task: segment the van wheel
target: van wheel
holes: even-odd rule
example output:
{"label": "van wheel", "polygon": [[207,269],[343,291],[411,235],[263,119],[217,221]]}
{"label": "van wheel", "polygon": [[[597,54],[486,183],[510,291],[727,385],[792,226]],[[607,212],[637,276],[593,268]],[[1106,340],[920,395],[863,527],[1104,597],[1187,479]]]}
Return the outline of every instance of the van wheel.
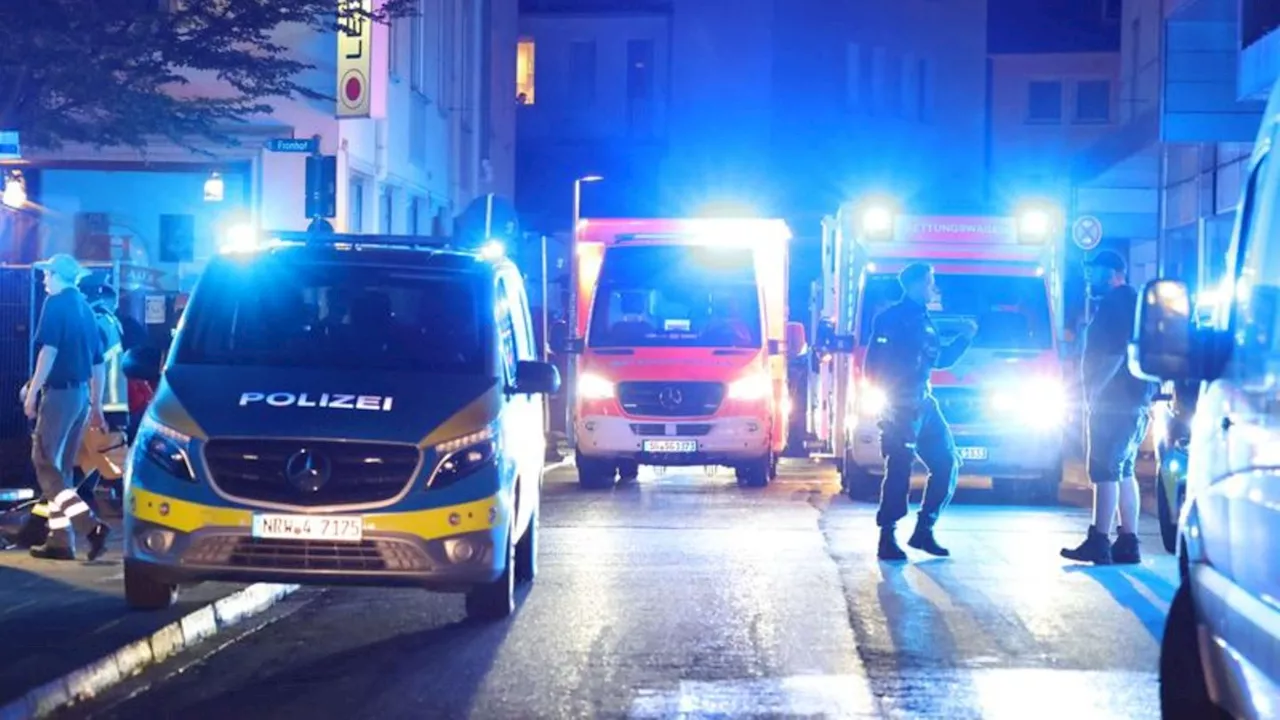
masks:
{"label": "van wheel", "polygon": [[538,546],[539,524],[538,513],[536,509],[531,516],[526,531],[517,544],[515,550],[515,578],[518,583],[532,582],[536,575]]}
{"label": "van wheel", "polygon": [[593,458],[578,452],[575,459],[579,483],[582,488],[592,490],[598,490],[612,488],[615,481],[615,463],[597,458]]}
{"label": "van wheel", "polygon": [[617,464],[617,469],[619,482],[624,483],[633,483],[638,481],[639,467],[639,463],[633,460],[620,460]]}
{"label": "van wheel", "polygon": [[1156,490],[1158,510],[1158,516],[1162,543],[1167,552],[1171,554],[1177,554],[1177,515],[1169,504],[1163,476],[1158,474]]}
{"label": "van wheel", "polygon": [[176,602],[178,595],[178,588],[176,584],[163,583],[154,579],[142,569],[126,560],[124,567],[124,580],[126,604],[133,610],[161,610],[169,608]]}
{"label": "van wheel", "polygon": [[1195,719],[1228,720],[1231,716],[1214,704],[1210,698],[1202,664],[1193,598],[1191,594],[1189,581],[1184,579],[1173,599],[1162,638],[1159,670],[1161,713],[1164,720],[1190,720]]}
{"label": "van wheel", "polygon": [[771,453],[765,457],[737,466],[735,470],[738,486],[746,488],[762,488],[767,486],[770,482],[775,461]]}
{"label": "van wheel", "polygon": [[495,621],[507,618],[514,612],[515,606],[516,552],[514,540],[509,534],[505,547],[505,558],[504,567],[500,576],[492,582],[476,586],[467,593],[465,599],[466,616],[473,621]]}

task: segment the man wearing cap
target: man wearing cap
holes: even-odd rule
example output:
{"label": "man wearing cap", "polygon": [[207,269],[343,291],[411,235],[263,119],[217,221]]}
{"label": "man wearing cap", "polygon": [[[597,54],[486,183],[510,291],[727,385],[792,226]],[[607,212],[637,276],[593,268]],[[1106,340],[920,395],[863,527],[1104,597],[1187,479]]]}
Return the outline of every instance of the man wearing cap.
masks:
{"label": "man wearing cap", "polygon": [[[1085,332],[1081,365],[1082,387],[1087,414],[1087,470],[1094,489],[1093,522],[1083,543],[1076,547],[1063,549],[1061,555],[1072,560],[1097,564],[1135,564],[1141,561],[1137,531],[1140,501],[1135,472],[1136,456],[1147,431],[1150,404],[1155,393],[1156,385],[1133,376],[1127,367],[1127,346],[1132,336],[1138,293],[1126,280],[1126,265],[1121,255],[1104,249],[1085,264],[1090,295],[1097,300],[1097,309]],[[1119,515],[1118,536],[1113,545],[1110,537],[1118,509]]]}
{"label": "man wearing cap", "polygon": [[95,560],[104,552],[109,527],[98,521],[90,508],[77,493],[72,480],[74,466],[87,426],[104,427],[102,400],[105,381],[102,343],[93,312],[76,285],[86,272],[71,255],[57,254],[34,266],[43,271],[46,297],[34,339],[40,347],[32,377],[23,396],[24,411],[35,423],[32,445],[32,457],[39,484],[49,504],[49,536],[45,544],[31,549],[33,557],[74,561],[75,547],[71,528],[89,541],[88,559]]}

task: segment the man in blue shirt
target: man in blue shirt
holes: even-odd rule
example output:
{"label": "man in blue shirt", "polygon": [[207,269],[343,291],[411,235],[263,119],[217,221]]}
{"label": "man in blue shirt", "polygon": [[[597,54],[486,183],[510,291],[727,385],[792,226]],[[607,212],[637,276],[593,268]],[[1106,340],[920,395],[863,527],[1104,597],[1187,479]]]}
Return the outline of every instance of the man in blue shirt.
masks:
{"label": "man in blue shirt", "polygon": [[96,560],[105,549],[109,527],[99,521],[74,488],[73,471],[87,425],[98,428],[105,427],[102,405],[105,377],[102,342],[94,313],[76,285],[86,272],[70,255],[58,254],[34,266],[43,271],[47,295],[35,333],[35,341],[40,347],[33,374],[22,399],[26,416],[36,421],[32,441],[32,457],[38,481],[48,504],[49,540],[29,551],[34,557],[59,560],[75,560],[75,548],[72,527],[89,541],[88,559]]}
{"label": "man in blue shirt", "polygon": [[[1113,251],[1100,251],[1086,265],[1090,293],[1098,302],[1096,312],[1086,330],[1081,364],[1082,386],[1087,413],[1087,469],[1094,491],[1093,523],[1083,543],[1076,547],[1063,549],[1060,555],[1072,560],[1097,564],[1135,564],[1141,561],[1137,532],[1140,501],[1135,471],[1136,457],[1149,423],[1149,409],[1156,387],[1153,383],[1134,377],[1127,368],[1127,347],[1132,337],[1139,293],[1126,282],[1126,264],[1122,257]],[[1109,538],[1118,509],[1120,519],[1118,537],[1113,546]]]}

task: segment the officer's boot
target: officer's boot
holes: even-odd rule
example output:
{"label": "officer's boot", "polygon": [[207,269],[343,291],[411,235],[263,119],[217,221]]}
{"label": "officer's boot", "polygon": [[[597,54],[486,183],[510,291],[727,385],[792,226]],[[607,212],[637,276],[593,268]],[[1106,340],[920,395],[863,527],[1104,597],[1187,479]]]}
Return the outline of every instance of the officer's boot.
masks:
{"label": "officer's boot", "polygon": [[1112,562],[1116,564],[1141,564],[1141,559],[1139,540],[1136,533],[1121,531],[1111,548]]}
{"label": "officer's boot", "polygon": [[922,512],[919,516],[914,531],[907,544],[912,547],[938,557],[950,557],[950,551],[938,544],[934,536],[932,523]]}
{"label": "officer's boot", "polygon": [[907,555],[900,547],[897,542],[895,534],[895,527],[891,525],[880,528],[880,533],[878,549],[878,559],[885,561],[899,561],[907,559]]}
{"label": "officer's boot", "polygon": [[1086,562],[1098,565],[1112,565],[1112,551],[1110,541],[1107,535],[1100,532],[1091,524],[1085,541],[1075,548],[1063,548],[1060,553],[1062,557],[1079,562]]}
{"label": "officer's boot", "polygon": [[52,560],[75,561],[74,539],[70,532],[64,528],[50,529],[47,539],[43,544],[32,546],[29,550],[30,555],[35,558]]}

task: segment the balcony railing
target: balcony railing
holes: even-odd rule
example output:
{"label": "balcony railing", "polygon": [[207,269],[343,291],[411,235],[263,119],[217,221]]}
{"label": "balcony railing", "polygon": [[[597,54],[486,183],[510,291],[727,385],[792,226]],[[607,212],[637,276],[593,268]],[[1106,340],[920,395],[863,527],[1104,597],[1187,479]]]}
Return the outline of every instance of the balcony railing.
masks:
{"label": "balcony railing", "polygon": [[1241,7],[1241,49],[1246,48],[1252,45],[1280,27],[1280,4],[1273,0],[1242,0]]}

